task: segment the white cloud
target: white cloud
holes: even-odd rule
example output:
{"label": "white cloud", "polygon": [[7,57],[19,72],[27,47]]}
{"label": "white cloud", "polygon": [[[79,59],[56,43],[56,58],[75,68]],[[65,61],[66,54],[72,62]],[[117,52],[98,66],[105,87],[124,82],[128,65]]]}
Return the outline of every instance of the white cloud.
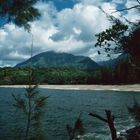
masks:
{"label": "white cloud", "polygon": [[[107,20],[105,15],[100,9],[93,5],[85,5],[81,3],[74,5],[73,9],[65,9],[58,13],[57,16],[57,22],[58,24],[57,28],[58,32],[51,37],[53,41],[58,42],[58,44],[61,42],[68,40],[71,38],[71,41],[76,43],[81,42],[84,43],[81,45],[81,49],[79,50],[83,55],[84,53],[86,54],[85,50],[88,51],[91,47],[91,43],[93,48],[94,46],[95,41],[95,37],[94,35],[107,28],[108,26],[109,28],[109,21]],[[75,49],[71,46],[69,45],[70,48],[73,53],[77,54],[78,51],[77,51],[76,47],[78,47],[77,44],[75,44]],[[84,47],[84,48],[82,47],[83,45]],[[67,51],[67,49],[64,50]],[[82,51],[83,48],[83,53]]]}
{"label": "white cloud", "polygon": [[124,4],[128,1],[126,0],[112,0],[113,3],[120,4]]}
{"label": "white cloud", "polygon": [[74,33],[80,35],[82,31],[80,31],[82,30],[75,27],[73,29]]}
{"label": "white cloud", "polygon": [[78,0],[85,5],[91,5],[100,6],[104,0],[97,0],[99,1],[95,0]]}
{"label": "white cloud", "polygon": [[[126,18],[130,21],[134,22],[139,20],[140,18],[139,10],[138,10],[135,8],[134,8],[130,10],[127,10],[128,14],[127,12]],[[125,5],[127,8],[134,7],[132,6],[139,5],[137,1],[135,0],[127,0],[126,4]]]}

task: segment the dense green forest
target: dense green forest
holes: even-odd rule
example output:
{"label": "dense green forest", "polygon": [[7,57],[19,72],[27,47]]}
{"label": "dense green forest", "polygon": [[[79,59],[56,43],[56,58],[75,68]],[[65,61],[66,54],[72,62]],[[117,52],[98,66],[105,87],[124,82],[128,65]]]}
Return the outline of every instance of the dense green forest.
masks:
{"label": "dense green forest", "polygon": [[0,68],[0,85],[22,85],[29,84],[29,74],[31,70],[32,72],[32,84],[36,83],[36,82],[40,84],[126,84],[139,83],[140,81],[140,69],[126,62],[122,61],[114,68],[104,67],[99,68],[101,69],[93,70],[84,70],[73,68],[32,68],[32,70],[29,69],[31,68],[12,68],[10,67]]}

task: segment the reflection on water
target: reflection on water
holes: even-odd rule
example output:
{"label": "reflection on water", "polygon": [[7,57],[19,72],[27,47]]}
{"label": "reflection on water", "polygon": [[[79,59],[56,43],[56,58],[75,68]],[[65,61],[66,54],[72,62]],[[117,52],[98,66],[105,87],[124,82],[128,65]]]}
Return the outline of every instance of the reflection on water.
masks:
{"label": "reflection on water", "polygon": [[[108,126],[103,122],[92,117],[88,116],[89,112],[95,112],[105,117],[104,109],[110,109],[115,117],[115,125],[118,131],[122,131],[131,127],[135,125],[135,120],[129,115],[126,107],[127,105],[132,106],[133,104],[133,99],[134,95],[139,102],[140,96],[139,92],[125,92],[117,91],[119,92],[111,91],[97,91],[83,90],[85,91],[79,90],[63,90],[39,89],[43,95],[50,96],[45,110],[46,113],[44,119],[44,125],[45,131],[48,137],[48,140],[67,140],[68,138],[66,128],[66,124],[70,124],[73,125],[75,121],[81,112],[82,118],[86,132],[85,139],[104,140],[108,140],[110,135]],[[16,116],[14,108],[12,106],[12,100],[11,93],[20,94],[22,95],[25,91],[20,88],[0,88],[0,140],[11,140],[12,128],[15,127],[14,122],[18,122],[18,121],[22,126],[24,122],[21,116]],[[15,121],[15,119],[19,119],[17,120]]]}

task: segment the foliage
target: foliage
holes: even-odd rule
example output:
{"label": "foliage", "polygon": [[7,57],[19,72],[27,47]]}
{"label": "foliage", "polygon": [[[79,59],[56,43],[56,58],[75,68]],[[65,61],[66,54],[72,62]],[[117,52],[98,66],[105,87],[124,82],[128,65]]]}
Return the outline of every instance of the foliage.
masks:
{"label": "foliage", "polygon": [[6,22],[8,23],[12,22],[16,25],[21,27],[22,26],[27,30],[29,31],[30,27],[29,21],[30,22],[40,17],[40,14],[37,8],[34,7],[34,4],[39,0],[0,0],[0,18]]}
{"label": "foliage", "polygon": [[23,139],[26,140],[32,140],[30,139],[39,140],[45,140],[45,136],[44,136],[41,122],[43,111],[43,109],[46,103],[46,99],[49,97],[40,96],[37,90],[37,86],[33,86],[29,85],[26,89],[26,94],[25,92],[24,97],[17,96],[13,94],[12,95],[15,102],[13,105],[16,109],[22,112],[25,117],[24,119],[26,120],[25,127],[25,136],[21,138]]}
{"label": "foliage", "polygon": [[83,123],[80,117],[80,115],[75,122],[74,127],[73,129],[70,125],[66,125],[66,128],[69,136],[69,140],[75,140],[73,139],[77,140],[83,135],[85,130],[84,131]]}
{"label": "foliage", "polygon": [[[125,23],[119,20],[115,20],[113,25],[108,29],[96,35],[97,39],[95,46],[104,47],[105,51],[108,55],[109,56],[113,53],[126,53],[130,55],[131,59],[131,64],[135,65],[138,69],[140,66],[140,43],[139,39],[140,33],[140,22],[134,23],[129,22],[129,21]],[[99,53],[100,55],[100,50]]]}
{"label": "foliage", "polygon": [[19,68],[23,67],[22,68],[26,67],[30,67],[31,63],[32,65],[32,67],[37,68],[67,68],[84,69],[91,69],[89,70],[99,69],[99,65],[88,57],[82,56],[75,56],[71,54],[67,53],[59,53],[52,51],[48,51],[46,52],[40,53],[27,60],[16,65],[15,67],[21,67]]}
{"label": "foliage", "polygon": [[131,107],[127,107],[129,112],[129,114],[130,112],[139,123],[140,121],[140,103],[139,105],[137,101],[134,97],[134,105]]}
{"label": "foliage", "polygon": [[[105,49],[105,52],[113,51],[117,52],[121,50],[122,48],[120,47],[122,47],[120,43],[122,38],[124,35],[124,34],[128,29],[128,27],[129,26],[125,25],[119,21],[117,21],[113,26],[108,29],[107,29],[104,31],[96,35],[97,39],[97,44],[96,42],[95,46],[99,46],[102,47],[102,45]],[[111,46],[111,42],[115,42],[115,46],[116,45],[113,49]]]}
{"label": "foliage", "polygon": [[97,39],[97,44],[96,42],[95,46],[101,46],[99,47],[103,46],[105,48],[105,52],[108,52],[112,50],[115,51],[119,48],[114,47],[116,48],[111,48],[111,42],[116,42],[114,43],[120,47],[120,44],[119,43],[121,38],[124,34],[124,32],[128,29],[127,25],[125,25],[120,22],[119,22],[117,23],[108,29],[107,29],[104,31],[96,35]]}
{"label": "foliage", "polygon": [[[117,63],[117,65],[113,67],[115,68],[105,67],[101,67],[100,69],[96,70],[85,70],[69,68],[62,68],[64,69],[58,68],[32,68],[32,79],[31,83],[34,84],[38,83],[39,84],[120,84],[139,83],[140,81],[140,71],[138,68],[131,66],[131,64],[125,61],[121,61]],[[28,74],[29,76],[29,68],[1,68],[0,71],[0,85],[5,85],[3,84],[12,85],[28,85],[30,80],[29,79]]]}

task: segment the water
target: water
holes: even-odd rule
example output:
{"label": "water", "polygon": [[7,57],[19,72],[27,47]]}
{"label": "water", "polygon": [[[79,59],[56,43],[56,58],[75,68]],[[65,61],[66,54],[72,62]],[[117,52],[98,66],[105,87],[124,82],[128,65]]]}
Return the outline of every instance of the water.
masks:
{"label": "water", "polygon": [[[110,109],[115,117],[115,124],[117,131],[121,131],[129,128],[134,126],[136,122],[130,114],[129,116],[126,106],[132,106],[134,96],[139,102],[140,96],[140,92],[126,92],[116,91],[118,92],[112,91],[102,91],[80,90],[66,90],[40,89],[41,94],[46,96],[50,96],[47,102],[47,105],[45,109],[44,123],[45,131],[46,135],[47,133],[48,140],[68,140],[68,137],[66,129],[66,124],[73,126],[74,122],[80,114],[84,124],[86,134],[85,135],[86,139],[103,140],[109,140],[109,135],[110,135],[108,127],[105,123],[92,117],[88,115],[91,112],[95,112],[100,115],[105,116],[104,109]],[[24,122],[20,116],[16,117],[15,114],[14,109],[12,105],[13,101],[11,95],[12,93],[16,94],[20,94],[22,95],[25,91],[21,88],[0,88],[0,140],[12,140],[11,136],[13,132],[14,123],[19,121],[19,126]]]}

